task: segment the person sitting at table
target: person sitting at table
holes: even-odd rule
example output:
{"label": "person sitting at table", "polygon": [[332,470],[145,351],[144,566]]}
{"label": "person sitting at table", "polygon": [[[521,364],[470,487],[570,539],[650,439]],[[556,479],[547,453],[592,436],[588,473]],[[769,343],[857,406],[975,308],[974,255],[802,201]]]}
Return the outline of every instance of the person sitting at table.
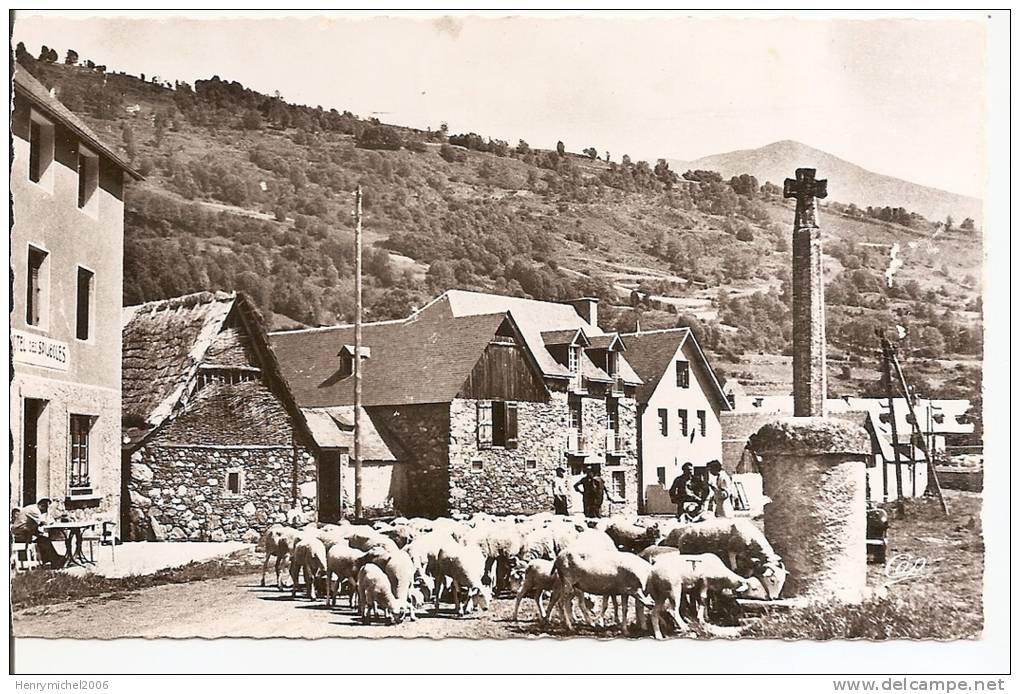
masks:
{"label": "person sitting at table", "polygon": [[35,542],[44,567],[51,568],[61,568],[64,564],[67,558],[55,548],[51,539],[45,531],[45,525],[50,521],[48,513],[51,502],[49,498],[43,497],[34,504],[29,505],[15,512],[17,517],[12,519],[11,531],[15,542]]}

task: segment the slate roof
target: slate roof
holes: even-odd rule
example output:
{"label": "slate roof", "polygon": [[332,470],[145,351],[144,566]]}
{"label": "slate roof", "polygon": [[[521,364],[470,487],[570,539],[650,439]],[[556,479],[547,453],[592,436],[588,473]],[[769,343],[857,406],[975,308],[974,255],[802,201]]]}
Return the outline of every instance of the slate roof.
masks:
{"label": "slate roof", "polygon": [[91,148],[97,150],[137,180],[144,180],[143,176],[138,172],[122,157],[105,144],[81,119],[55,98],[43,84],[18,64],[14,73],[15,97],[25,97],[35,106],[70,129]]}
{"label": "slate roof", "polygon": [[710,392],[705,394],[718,400],[721,410],[726,411],[731,409],[729,402],[716,376],[695,337],[688,328],[676,328],[635,333],[625,333],[621,335],[626,347],[626,357],[643,381],[643,385],[638,388],[636,396],[639,403],[646,403],[654,392],[661,378],[673,376],[665,373],[675,353],[690,340],[694,347],[697,358],[691,362],[694,367],[702,371],[711,385]]}
{"label": "slate roof", "polygon": [[[270,388],[306,435],[307,430],[268,343],[258,311],[243,294],[219,292],[202,292],[173,298],[122,308],[122,415],[126,444],[135,446],[170,419],[186,408],[195,384],[197,372],[204,361],[237,363],[239,356],[224,348],[222,333],[230,317],[235,314],[246,329],[245,349],[252,349]],[[243,387],[236,392],[243,394]]]}
{"label": "slate roof", "polygon": [[[508,312],[513,318],[530,350],[546,377],[569,379],[570,373],[566,366],[559,363],[547,349],[543,333],[580,329],[589,340],[605,334],[599,327],[590,325],[578,315],[573,306],[560,303],[463,290],[448,290],[420,310],[414,316],[436,311],[447,311],[455,317],[473,316],[496,312]],[[583,375],[601,380],[612,381],[607,373],[593,363],[586,353],[582,353],[581,368]],[[640,385],[642,380],[625,358],[620,358],[618,368],[620,377],[628,384]]]}
{"label": "slate roof", "polygon": [[[417,314],[408,320],[365,324],[362,331],[363,345],[371,348],[371,356],[363,361],[363,406],[414,404],[448,402],[455,398],[488,344],[507,317],[505,312],[457,318],[441,311]],[[354,326],[335,327],[270,333],[270,341],[300,407],[313,408],[353,405],[353,376],[341,377],[339,352],[343,345],[354,343]]]}
{"label": "slate roof", "polygon": [[[346,449],[352,456],[354,449],[354,406],[341,406],[322,408],[304,408],[302,411],[314,441],[320,448],[337,448]],[[405,458],[402,448],[392,435],[382,435],[380,426],[373,420],[371,413],[362,408],[361,425],[361,452],[363,460],[377,462],[397,462]]]}

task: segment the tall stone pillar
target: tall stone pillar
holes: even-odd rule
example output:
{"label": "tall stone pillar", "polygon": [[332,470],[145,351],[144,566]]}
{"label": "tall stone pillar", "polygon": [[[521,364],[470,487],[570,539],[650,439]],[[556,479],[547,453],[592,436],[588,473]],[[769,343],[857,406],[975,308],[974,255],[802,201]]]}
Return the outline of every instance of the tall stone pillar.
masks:
{"label": "tall stone pillar", "polygon": [[751,439],[751,446],[762,458],[763,491],[772,501],[765,506],[764,532],[789,571],[782,596],[806,600],[838,600],[858,603],[866,594],[866,465],[871,449],[868,433],[863,427],[841,419],[791,417],[766,424]]}
{"label": "tall stone pillar", "polygon": [[796,199],[796,207],[792,246],[793,266],[792,270],[793,374],[794,415],[800,417],[825,416],[826,382],[826,349],[824,303],[824,279],[821,244],[821,233],[817,223],[816,198],[825,198],[827,194],[827,180],[815,180],[815,169],[797,168],[795,179],[785,179],[784,197]]}

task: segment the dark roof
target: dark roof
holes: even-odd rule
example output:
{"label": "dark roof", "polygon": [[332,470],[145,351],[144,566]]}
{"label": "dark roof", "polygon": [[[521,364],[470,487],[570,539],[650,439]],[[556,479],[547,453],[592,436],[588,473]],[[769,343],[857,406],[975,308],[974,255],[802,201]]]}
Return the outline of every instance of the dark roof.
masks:
{"label": "dark roof", "polygon": [[540,334],[544,344],[554,346],[571,345],[578,341],[577,339],[580,335],[580,344],[584,345],[589,344],[589,341],[581,329],[571,329],[544,331]]}
{"label": "dark roof", "polygon": [[223,332],[227,324],[235,325],[234,315],[248,337],[245,343],[252,350],[270,389],[306,436],[310,435],[268,342],[261,315],[244,294],[217,292],[202,292],[123,308],[122,313],[122,416],[127,445],[137,445],[164,424],[187,408],[203,361],[235,366],[241,357],[224,348]]}
{"label": "dark roof", "polygon": [[609,333],[600,335],[592,335],[589,339],[591,349],[610,349],[614,344],[618,344],[622,350],[626,351],[626,346],[623,342],[618,333]]}
{"label": "dark roof", "polygon": [[[449,402],[456,397],[490,341],[504,322],[512,319],[505,313],[468,316],[455,318],[447,311],[436,310],[420,313],[408,320],[365,324],[362,331],[363,345],[370,348],[371,356],[363,361],[363,406],[392,405]],[[354,326],[335,327],[271,333],[270,340],[288,382],[301,408],[313,408],[353,405],[353,376],[342,377],[338,353],[343,345],[354,343]]]}
{"label": "dark roof", "polygon": [[639,403],[647,402],[657,387],[676,351],[689,340],[694,346],[697,358],[691,362],[695,368],[701,369],[710,384],[710,392],[705,394],[718,400],[721,410],[731,410],[730,405],[705,355],[692,332],[687,327],[635,333],[626,333],[621,336],[626,347],[626,357],[644,383],[637,390],[636,396]]}
{"label": "dark roof", "polygon": [[144,180],[143,176],[138,172],[124,159],[103,142],[85,123],[52,95],[47,88],[19,64],[14,73],[14,84],[17,96],[25,97],[41,110],[46,111],[49,116],[61,122],[92,148],[97,150],[137,180]]}

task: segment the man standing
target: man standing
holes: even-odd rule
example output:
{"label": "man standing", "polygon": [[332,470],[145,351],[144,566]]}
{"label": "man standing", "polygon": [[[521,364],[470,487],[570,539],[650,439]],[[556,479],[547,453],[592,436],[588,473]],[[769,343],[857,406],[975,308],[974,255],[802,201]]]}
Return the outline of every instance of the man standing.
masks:
{"label": "man standing", "polygon": [[584,516],[588,518],[597,518],[601,516],[601,509],[606,493],[604,481],[595,472],[594,466],[588,465],[585,471],[585,476],[575,483],[574,489],[582,494],[583,510]]}
{"label": "man standing", "polygon": [[733,485],[731,478],[722,468],[720,461],[714,460],[707,464],[709,476],[710,497],[716,517],[730,518],[735,514],[732,501]]}
{"label": "man standing", "polygon": [[557,515],[568,515],[568,497],[569,491],[568,482],[565,475],[567,470],[562,466],[556,467],[556,475],[552,481],[552,490],[554,506],[554,513]]}
{"label": "man standing", "polygon": [[682,465],[681,475],[676,478],[669,490],[669,495],[672,502],[676,504],[676,517],[681,520],[685,514],[689,517],[694,517],[700,514],[704,499],[699,491],[692,464],[688,462]]}
{"label": "man standing", "polygon": [[38,500],[36,504],[32,504],[25,507],[18,513],[17,518],[13,519],[11,531],[16,542],[34,542],[38,549],[43,565],[49,568],[59,568],[64,565],[66,557],[55,549],[51,540],[44,530],[45,525],[49,522],[48,512],[51,501],[47,496]]}

